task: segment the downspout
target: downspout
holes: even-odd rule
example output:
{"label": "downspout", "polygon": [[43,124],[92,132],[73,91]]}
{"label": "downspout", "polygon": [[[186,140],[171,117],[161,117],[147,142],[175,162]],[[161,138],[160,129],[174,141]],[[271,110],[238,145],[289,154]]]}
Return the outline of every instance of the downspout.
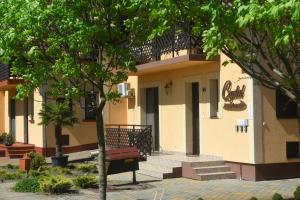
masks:
{"label": "downspout", "polygon": [[[45,147],[45,152],[44,156],[46,157],[48,156],[47,149],[48,148],[47,141],[47,127],[44,123],[43,126],[43,139],[44,137],[43,142],[43,147]],[[44,92],[43,91],[42,98],[42,103],[45,104],[47,103],[46,93]]]}

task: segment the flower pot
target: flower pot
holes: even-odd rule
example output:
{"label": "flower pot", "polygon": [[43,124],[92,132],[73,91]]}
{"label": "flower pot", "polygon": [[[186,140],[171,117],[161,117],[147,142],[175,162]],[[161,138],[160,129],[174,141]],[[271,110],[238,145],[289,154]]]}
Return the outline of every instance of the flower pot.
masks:
{"label": "flower pot", "polygon": [[31,160],[30,159],[26,153],[25,156],[19,160],[19,166],[20,170],[28,172],[30,169]]}
{"label": "flower pot", "polygon": [[68,155],[64,155],[62,156],[57,156],[51,157],[52,162],[52,166],[55,167],[66,167],[68,163]]}

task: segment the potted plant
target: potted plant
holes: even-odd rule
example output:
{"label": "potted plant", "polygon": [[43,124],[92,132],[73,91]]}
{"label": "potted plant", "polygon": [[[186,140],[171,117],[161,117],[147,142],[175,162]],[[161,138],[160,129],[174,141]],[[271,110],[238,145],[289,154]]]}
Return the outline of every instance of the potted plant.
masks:
{"label": "potted plant", "polygon": [[64,100],[62,101],[58,101],[54,103],[43,104],[42,110],[40,111],[39,115],[41,119],[41,123],[39,124],[46,124],[44,125],[53,124],[55,127],[55,136],[56,148],[56,152],[55,156],[51,157],[52,161],[52,166],[57,166],[64,167],[67,165],[68,161],[68,156],[62,154],[62,127],[67,126],[73,126],[76,122],[77,124],[78,120],[75,116],[74,112],[73,111],[70,107],[68,101]]}
{"label": "potted plant", "polygon": [[4,140],[7,134],[6,132],[5,132],[1,134],[0,137],[0,144],[4,144]]}
{"label": "potted plant", "polygon": [[13,134],[6,134],[4,138],[3,144],[4,142],[5,146],[10,146],[14,143],[14,139],[12,135]]}

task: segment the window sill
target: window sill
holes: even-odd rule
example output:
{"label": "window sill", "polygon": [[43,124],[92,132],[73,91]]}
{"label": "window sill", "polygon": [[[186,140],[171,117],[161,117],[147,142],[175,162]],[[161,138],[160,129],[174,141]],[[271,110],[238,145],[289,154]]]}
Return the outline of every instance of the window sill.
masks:
{"label": "window sill", "polygon": [[210,119],[220,119],[220,117],[216,116],[211,116]]}

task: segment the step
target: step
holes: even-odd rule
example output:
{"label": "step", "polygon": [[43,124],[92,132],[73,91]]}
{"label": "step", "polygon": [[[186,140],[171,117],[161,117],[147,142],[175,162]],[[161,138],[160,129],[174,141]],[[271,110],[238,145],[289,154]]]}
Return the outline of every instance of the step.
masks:
{"label": "step", "polygon": [[236,178],[236,174],[233,172],[217,172],[213,173],[202,173],[197,175],[200,176],[201,180],[209,180],[226,179],[234,179]]}
{"label": "step", "polygon": [[153,156],[149,156],[148,158],[147,156],[147,161],[145,162],[159,165],[161,165],[169,167],[180,167],[182,166],[182,162],[181,161],[166,159]]}
{"label": "step", "polygon": [[173,176],[173,174],[171,173],[162,173],[158,171],[151,170],[145,169],[141,169],[136,172],[143,175],[145,175],[156,178],[161,179],[172,178]]}
{"label": "step", "polygon": [[154,163],[150,163],[146,162],[148,163],[139,163],[139,168],[142,169],[151,170],[163,173],[171,173],[173,172],[173,168],[168,166],[153,164]]}
{"label": "step", "polygon": [[8,157],[11,158],[23,158],[24,154],[8,154]]}
{"label": "step", "polygon": [[220,165],[222,166],[214,166],[202,167],[198,167],[194,168],[197,174],[213,173],[218,172],[226,172],[230,171],[230,167],[229,167],[225,165]]}
{"label": "step", "polygon": [[33,146],[9,146],[5,148],[8,150],[33,150],[36,148]]}
{"label": "step", "polygon": [[191,161],[190,166],[194,168],[201,167],[205,167],[216,166],[220,166],[225,165],[225,162],[222,160],[218,160],[214,161],[208,161],[196,162],[192,162]]}
{"label": "step", "polygon": [[31,149],[33,150],[8,150],[8,153],[11,154],[25,154],[31,152],[35,152],[35,149]]}

